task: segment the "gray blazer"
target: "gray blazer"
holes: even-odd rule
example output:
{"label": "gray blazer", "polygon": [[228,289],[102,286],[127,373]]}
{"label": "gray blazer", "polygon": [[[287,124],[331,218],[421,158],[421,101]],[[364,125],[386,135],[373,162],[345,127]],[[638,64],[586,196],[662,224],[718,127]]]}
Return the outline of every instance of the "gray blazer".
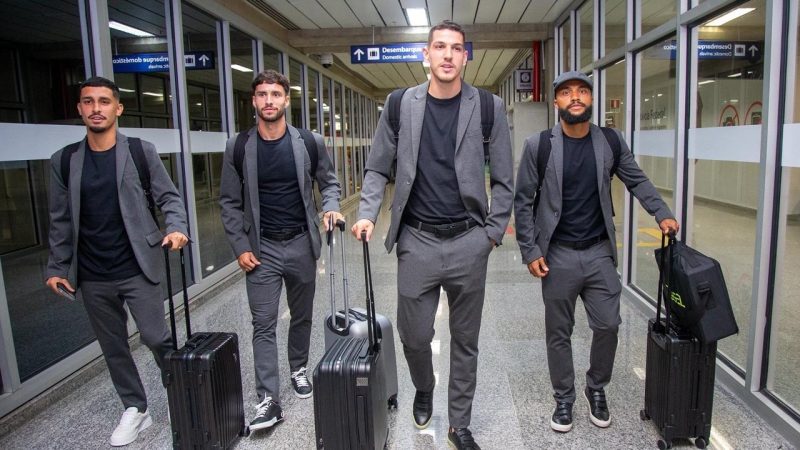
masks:
{"label": "gray blazer", "polygon": [[[77,274],[78,260],[78,242],[81,205],[80,194],[82,171],[87,150],[85,138],[71,158],[68,185],[61,177],[61,155],[65,148],[55,152],[51,158],[49,205],[50,224],[49,237],[50,248],[46,279],[55,276],[68,279],[73,286],[78,286]],[[164,235],[152,219],[136,168],[129,150],[127,137],[117,131],[116,140],[116,173],[119,204],[125,228],[138,264],[146,278],[154,283],[159,283],[165,273],[163,254],[160,245]],[[164,215],[167,233],[178,231],[188,236],[187,217],[183,201],[167,172],[153,144],[142,140],[142,145],[149,169],[153,199]]]}
{"label": "gray blazer", "polygon": [[[563,162],[563,135],[560,122],[551,131],[551,152],[542,186],[538,211],[532,211],[535,194],[540,182],[536,165],[540,134],[534,134],[526,139],[517,177],[514,203],[517,241],[521,251],[523,263],[527,264],[547,254],[552,235],[559,221],[562,204]],[[616,175],[639,201],[646,211],[660,223],[663,219],[674,218],[670,210],[644,172],[640,169],[620,132],[616,129],[621,145],[621,152]],[[602,131],[598,126],[592,124],[590,129],[596,160],[598,190],[606,231],[612,245],[616,250],[615,228],[610,197],[610,171],[614,161],[613,152]],[[613,252],[614,264],[617,265],[616,252]]]}
{"label": "gray blazer", "polygon": [[[461,198],[468,214],[482,226],[487,235],[499,245],[505,233],[512,209],[513,168],[509,130],[504,103],[499,97],[494,96],[494,124],[489,145],[490,165],[491,205],[487,196],[485,182],[483,140],[478,90],[463,82],[456,137],[455,170]],[[398,144],[394,140],[394,133],[388,121],[387,108],[383,110],[375,134],[366,166],[358,215],[359,219],[367,219],[376,222],[393,161],[397,160],[396,175],[396,188],[391,209],[391,223],[385,242],[386,249],[391,252],[398,235],[401,218],[417,174],[417,161],[429,82],[408,89],[402,98],[400,112],[400,132]]]}
{"label": "gray blazer", "polygon": [[[247,130],[248,138],[245,145],[245,157],[243,162],[244,198],[242,198],[242,186],[234,165],[234,148],[236,136],[231,137],[227,142],[223,162],[220,192],[221,215],[224,228],[235,255],[237,256],[249,251],[260,257],[260,208],[258,186],[257,127]],[[319,232],[319,214],[312,191],[311,161],[299,131],[294,127],[287,124],[287,132],[290,136],[292,144],[297,177],[305,207],[307,224],[311,238],[312,249],[315,259],[320,258],[321,240]],[[316,172],[313,176],[317,180],[322,199],[322,211],[339,211],[340,186],[322,136],[314,133],[318,151],[318,160]]]}

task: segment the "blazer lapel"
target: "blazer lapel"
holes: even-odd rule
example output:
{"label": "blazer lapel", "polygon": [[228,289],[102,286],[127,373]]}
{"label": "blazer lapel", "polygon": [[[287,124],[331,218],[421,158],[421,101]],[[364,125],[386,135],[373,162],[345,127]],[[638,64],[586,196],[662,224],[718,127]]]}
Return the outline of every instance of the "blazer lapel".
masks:
{"label": "blazer lapel", "polygon": [[305,144],[297,129],[287,124],[287,129],[286,133],[289,134],[290,141],[292,145],[293,155],[295,163],[296,175],[301,196],[305,204],[305,180],[306,176],[305,163],[305,157],[304,153],[306,153]]}
{"label": "blazer lapel", "polygon": [[257,146],[259,137],[257,131],[257,127],[253,127],[248,132],[249,136],[245,145],[245,159],[244,163],[246,172],[247,187],[249,195],[251,208],[253,216],[253,227],[260,227],[260,216],[258,186],[258,161],[257,157],[258,145]]}
{"label": "blazer lapel", "polygon": [[125,167],[129,158],[130,151],[127,137],[117,132],[116,145],[116,176],[118,195],[121,190]]}
{"label": "blazer lapel", "polygon": [[417,87],[411,99],[411,116],[412,150],[412,167],[416,168],[418,158],[421,139],[421,133],[425,114],[427,94],[429,81]]}
{"label": "blazer lapel", "polygon": [[459,111],[457,130],[455,152],[458,154],[463,139],[466,133],[468,125],[474,112],[476,104],[475,91],[472,87],[462,81],[461,99]]}
{"label": "blazer lapel", "polygon": [[558,195],[559,199],[562,198],[563,190],[563,173],[564,151],[564,139],[562,129],[560,124],[558,124],[552,129],[551,144],[551,157],[552,157],[554,173],[557,179]]}
{"label": "blazer lapel", "polygon": [[605,154],[606,140],[601,130],[596,125],[591,125],[590,130],[596,162],[596,168],[598,191],[602,197],[605,175],[604,177],[605,169]]}
{"label": "blazer lapel", "polygon": [[83,165],[86,153],[90,151],[88,147],[88,142],[85,137],[80,144],[78,149],[70,160],[70,173],[68,183],[70,197],[72,216],[73,228],[75,240],[72,242],[77,242],[78,226],[80,219],[80,205],[81,183]]}

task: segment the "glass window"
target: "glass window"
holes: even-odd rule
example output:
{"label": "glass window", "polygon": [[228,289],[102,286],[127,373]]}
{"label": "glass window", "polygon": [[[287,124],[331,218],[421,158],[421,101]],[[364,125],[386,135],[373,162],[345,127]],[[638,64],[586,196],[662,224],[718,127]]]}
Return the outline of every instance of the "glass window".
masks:
{"label": "glass window", "polygon": [[594,0],[588,0],[579,8],[578,13],[579,33],[578,40],[580,48],[578,67],[585,67],[594,61],[593,49],[594,41]]}
{"label": "glass window", "polygon": [[640,27],[640,33],[636,35],[644,34],[653,29],[669,21],[676,19],[677,9],[678,2],[673,0],[668,1],[660,0],[641,0]]}
{"label": "glass window", "polygon": [[343,133],[342,132],[344,142],[347,168],[346,179],[346,183],[348,187],[348,193],[351,194],[355,192],[355,154],[353,148],[353,109],[352,92],[350,88],[346,87],[343,92],[344,95],[342,111]]}
{"label": "glass window", "polygon": [[[739,334],[720,341],[718,349],[742,368],[746,365],[753,283],[752,278],[755,253],[754,239],[742,237],[755,236],[760,174],[763,61],[761,54],[765,37],[764,0],[744,2],[740,8],[755,8],[749,13],[723,24],[702,25],[692,30],[698,50],[696,97],[692,109],[694,116],[693,127],[689,131],[688,166],[691,197],[687,208],[691,213],[687,227],[691,245],[719,261],[727,283],[734,313],[739,325]],[[720,44],[739,45],[758,50],[738,56],[729,50],[725,58],[717,48]]]}
{"label": "glass window", "polygon": [[[602,91],[604,95],[599,116],[603,118],[599,125],[619,129],[624,135],[626,130],[625,99],[626,95],[625,60],[621,60],[613,65],[603,70],[601,76],[603,87]],[[618,177],[614,177],[611,184],[613,205],[615,210],[614,221],[616,233],[618,263],[621,264],[622,259],[623,245],[624,196],[625,187]]]}
{"label": "glass window", "polygon": [[571,59],[572,52],[571,45],[571,19],[567,19],[560,28],[561,38],[561,44],[562,53],[560,63],[561,61],[561,73],[572,70]]}
{"label": "glass window", "polygon": [[[767,389],[790,406],[796,411],[800,410],[800,392],[797,388],[796,374],[800,363],[800,351],[797,337],[800,333],[796,316],[800,306],[796,289],[798,277],[798,261],[800,261],[800,153],[797,149],[797,144],[800,140],[800,46],[794,45],[794,53],[787,56],[794,71],[794,77],[787,80],[788,89],[794,93],[793,98],[786,98],[786,121],[783,132],[783,141],[781,147],[781,187],[780,191],[779,223],[777,245],[774,302],[772,313],[772,327],[770,331]],[[800,9],[794,8],[796,29],[791,30],[788,42],[797,42],[800,31]]]}
{"label": "glass window", "polygon": [[[675,66],[674,53],[664,49],[674,44],[674,39],[670,38],[636,54],[640,89],[635,93],[638,113],[634,120],[633,152],[637,157],[637,162],[655,186],[669,207],[674,210],[673,192],[674,187],[675,115]],[[654,249],[661,245],[661,233],[654,219],[639,205],[638,201],[634,201],[632,242],[635,247],[631,263],[632,282],[655,299],[657,295],[657,287],[658,273],[653,254]]]}
{"label": "glass window", "polygon": [[308,81],[309,113],[309,129],[314,132],[320,133],[320,123],[318,114],[319,106],[319,99],[317,85],[319,81],[319,73],[315,70],[308,68]]}
{"label": "glass window", "polygon": [[626,35],[627,13],[626,8],[627,4],[627,0],[603,0],[605,5],[604,13],[605,27],[603,55],[614,49],[624,46],[626,42]]}
{"label": "glass window", "polygon": [[290,123],[294,126],[300,128],[304,128],[303,111],[303,68],[301,63],[291,58],[289,63],[290,67],[289,79],[290,83],[290,111],[291,109]]}
{"label": "glass window", "polygon": [[234,109],[234,132],[245,131],[255,125],[255,119],[252,105],[251,84],[255,76],[255,62],[253,58],[253,50],[255,42],[253,38],[231,26],[230,31],[230,37]]}
{"label": "glass window", "polygon": [[342,121],[342,86],[339,82],[334,82],[333,96],[334,112],[333,122],[334,126],[335,146],[337,158],[337,176],[341,185],[343,199],[353,192],[348,190],[348,186],[346,182],[346,178],[348,171],[346,167],[346,161],[344,153]]}
{"label": "glass window", "polygon": [[264,44],[263,48],[264,70],[272,69],[278,72],[282,72],[282,53],[278,50]]}

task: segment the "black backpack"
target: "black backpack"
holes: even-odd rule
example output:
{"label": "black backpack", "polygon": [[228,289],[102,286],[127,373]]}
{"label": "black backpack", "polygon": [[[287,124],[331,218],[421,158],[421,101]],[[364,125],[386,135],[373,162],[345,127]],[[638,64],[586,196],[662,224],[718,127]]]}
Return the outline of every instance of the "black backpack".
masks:
{"label": "black backpack", "polygon": [[[538,185],[534,200],[533,211],[537,211],[547,164],[551,151],[551,129],[546,129],[540,132],[536,163],[537,161]],[[619,163],[621,151],[621,144],[619,138],[616,133],[612,128],[604,127],[600,127],[604,135],[612,150],[613,156],[613,162],[609,177],[613,178],[617,170]],[[613,201],[611,202],[612,210],[612,215],[614,215]],[[609,190],[609,196],[611,195]]]}
{"label": "black backpack", "polygon": [[[140,138],[128,137],[129,150],[131,155],[139,177],[140,182],[146,198],[149,210],[154,220],[158,223],[156,216],[155,203],[152,194],[150,180],[150,174]],[[72,156],[77,150],[82,140],[68,145],[62,151],[60,163],[60,172],[65,185],[69,186],[70,168],[70,161]]]}
{"label": "black backpack", "polygon": [[[494,125],[494,103],[492,94],[484,89],[478,89],[480,97],[481,113],[481,124],[483,139],[484,156],[485,162],[489,161],[489,145],[491,137],[491,132]],[[407,88],[401,88],[392,92],[387,100],[388,120],[393,131],[395,143],[398,141],[400,129],[400,108],[402,98]]]}

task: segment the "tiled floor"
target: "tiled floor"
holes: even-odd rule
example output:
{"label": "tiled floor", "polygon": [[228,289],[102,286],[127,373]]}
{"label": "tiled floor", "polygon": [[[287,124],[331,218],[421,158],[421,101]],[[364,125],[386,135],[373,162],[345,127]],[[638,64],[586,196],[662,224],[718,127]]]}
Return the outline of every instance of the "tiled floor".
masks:
{"label": "tiled floor", "polygon": [[[647,318],[624,301],[614,379],[607,389],[612,415],[611,428],[598,429],[588,422],[586,403],[579,401],[575,408],[575,428],[567,435],[550,431],[548,424],[553,405],[547,370],[544,337],[543,306],[538,282],[532,279],[521,264],[512,234],[491,255],[481,336],[477,391],[473,407],[472,431],[483,449],[616,448],[656,448],[658,434],[653,424],[639,420],[639,411],[643,405],[646,323]],[[76,449],[107,448],[107,439],[123,410],[105,371],[81,381],[76,389],[0,439],[0,449],[41,448]],[[443,294],[437,319],[434,346],[434,367],[438,376],[432,425],[422,432],[412,425],[411,408],[414,392],[397,336],[399,395],[399,410],[389,413],[389,449],[446,449],[447,411],[446,381],[449,373],[449,340],[447,302]],[[270,430],[241,439],[234,448],[314,449],[313,399],[299,400],[291,394],[286,357],[288,311],[283,301],[278,330],[285,422]],[[194,310],[193,329],[239,332],[246,412],[249,420],[255,406],[250,316],[243,279]],[[717,387],[714,400],[712,448],[769,449],[797,447],[797,443],[788,442],[724,388]],[[153,449],[172,447],[166,413],[166,394],[161,386],[159,372],[148,350],[140,346],[134,354],[148,392],[154,423],[130,448]],[[381,241],[388,219],[381,219],[371,246],[377,310],[396,323],[396,257],[386,254]],[[323,248],[324,255],[318,266],[318,282],[310,360],[313,367],[323,354],[323,319],[329,311],[329,275],[326,270],[327,248]],[[365,297],[360,244],[349,235],[345,237],[351,304],[362,305]],[[573,341],[578,390],[583,388],[583,374],[587,367],[590,336],[583,309],[579,307]],[[689,441],[676,442],[677,448],[694,448]],[[347,218],[350,224],[354,219],[352,211]]]}

